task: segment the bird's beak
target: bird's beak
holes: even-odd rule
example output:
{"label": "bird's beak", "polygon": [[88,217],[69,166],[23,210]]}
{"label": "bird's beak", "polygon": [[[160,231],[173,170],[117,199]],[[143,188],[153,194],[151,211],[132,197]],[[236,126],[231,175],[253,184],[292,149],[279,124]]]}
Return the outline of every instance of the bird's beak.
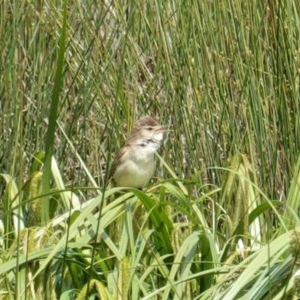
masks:
{"label": "bird's beak", "polygon": [[169,125],[159,125],[157,126],[156,127],[156,131],[160,133],[167,132],[169,132],[173,130],[169,128],[171,126]]}

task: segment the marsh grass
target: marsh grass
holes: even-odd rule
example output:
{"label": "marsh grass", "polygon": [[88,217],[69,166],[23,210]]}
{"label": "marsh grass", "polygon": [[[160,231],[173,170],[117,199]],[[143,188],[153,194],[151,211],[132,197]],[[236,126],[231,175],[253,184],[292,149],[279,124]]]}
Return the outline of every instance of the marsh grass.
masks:
{"label": "marsh grass", "polygon": [[[299,266],[298,210],[299,162],[299,4],[295,1],[133,1],[40,1],[2,2],[0,13],[1,77],[0,126],[1,137],[0,158],[1,177],[0,270],[0,297],[4,299],[95,299],[97,294],[101,299],[242,299],[281,299],[299,294],[295,274]],[[157,115],[163,123],[173,125],[162,150],[156,177],[143,192],[129,189],[110,188],[105,175],[112,161],[114,153],[124,141],[135,120],[143,114]],[[115,241],[108,233],[114,222],[122,222],[120,241]],[[136,223],[137,211],[140,215]]]}

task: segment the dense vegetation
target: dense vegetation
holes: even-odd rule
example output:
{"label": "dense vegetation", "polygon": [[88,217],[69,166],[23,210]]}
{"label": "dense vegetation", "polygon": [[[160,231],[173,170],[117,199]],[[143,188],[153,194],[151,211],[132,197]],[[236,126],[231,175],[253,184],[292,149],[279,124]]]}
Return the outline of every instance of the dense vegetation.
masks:
{"label": "dense vegetation", "polygon": [[[300,295],[298,268],[300,251],[299,210],[300,162],[299,155],[300,133],[299,83],[300,57],[300,3],[293,1],[168,0],[164,1],[55,1],[40,0],[36,1],[3,1],[0,5],[1,82],[0,87],[0,170],[1,174],[0,189],[0,299],[298,299]],[[173,126],[158,157],[159,163],[155,178],[143,191],[111,187],[106,176],[114,154],[126,138],[126,134],[138,117],[145,114],[158,116],[162,123]],[[115,235],[114,228],[121,230]]]}

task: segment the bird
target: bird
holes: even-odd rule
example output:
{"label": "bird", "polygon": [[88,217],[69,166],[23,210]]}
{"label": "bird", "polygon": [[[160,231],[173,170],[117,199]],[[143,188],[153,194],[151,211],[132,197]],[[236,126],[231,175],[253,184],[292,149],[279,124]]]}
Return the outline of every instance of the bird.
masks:
{"label": "bird", "polygon": [[159,148],[160,148],[164,138],[164,133],[168,131],[168,126],[160,125],[157,118],[152,116],[142,116],[136,123],[130,134],[129,138],[124,145],[119,151],[115,157],[110,172],[110,176],[114,185],[114,186],[125,187],[131,187],[141,189],[146,185],[153,176],[156,168],[156,163],[155,154]]}

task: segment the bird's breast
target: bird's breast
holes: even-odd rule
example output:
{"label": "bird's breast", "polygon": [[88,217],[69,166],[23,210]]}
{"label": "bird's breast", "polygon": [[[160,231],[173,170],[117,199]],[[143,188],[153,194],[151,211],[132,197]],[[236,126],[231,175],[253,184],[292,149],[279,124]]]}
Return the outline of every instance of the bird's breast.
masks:
{"label": "bird's breast", "polygon": [[152,177],[154,175],[156,164],[154,157],[150,158],[143,158],[135,159],[129,159],[123,162],[116,170],[114,175],[114,179],[118,186],[132,187],[139,188],[145,186]]}

